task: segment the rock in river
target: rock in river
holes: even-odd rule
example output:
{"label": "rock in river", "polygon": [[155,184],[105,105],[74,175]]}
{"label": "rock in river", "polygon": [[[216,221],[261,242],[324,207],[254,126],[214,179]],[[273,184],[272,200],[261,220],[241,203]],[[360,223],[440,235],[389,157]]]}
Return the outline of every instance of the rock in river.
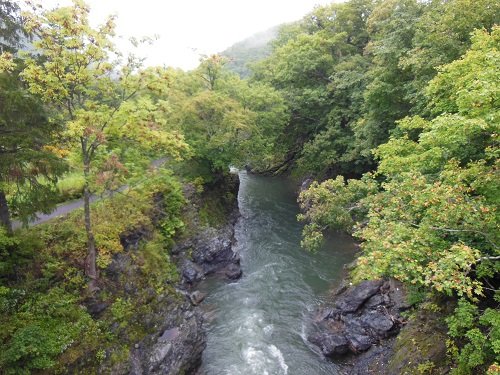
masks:
{"label": "rock in river", "polygon": [[394,281],[370,280],[342,290],[337,296],[333,306],[327,306],[317,313],[317,332],[310,334],[308,340],[320,348],[321,352],[326,356],[335,358],[350,353],[356,354],[367,350],[384,339],[397,334],[402,323],[399,313],[408,307],[401,296],[402,292],[402,285]]}

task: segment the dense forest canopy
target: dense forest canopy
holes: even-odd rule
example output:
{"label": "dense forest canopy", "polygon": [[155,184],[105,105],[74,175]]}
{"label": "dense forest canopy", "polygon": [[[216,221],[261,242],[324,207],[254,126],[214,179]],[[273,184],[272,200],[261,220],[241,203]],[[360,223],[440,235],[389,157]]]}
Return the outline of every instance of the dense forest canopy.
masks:
{"label": "dense forest canopy", "polygon": [[[448,317],[450,366],[455,374],[494,373],[500,364],[499,229],[500,180],[498,171],[500,118],[500,3],[495,0],[352,0],[316,8],[301,20],[270,31],[263,41],[248,40],[219,55],[202,56],[198,68],[188,72],[171,68],[143,66],[141,57],[122,55],[113,44],[115,29],[113,16],[96,28],[89,24],[90,9],[83,1],[75,0],[72,6],[49,10],[36,6],[22,11],[14,1],[0,0],[0,288],[1,336],[0,366],[6,373],[57,372],[76,362],[86,352],[93,352],[96,363],[103,360],[105,346],[118,340],[107,324],[115,318],[126,324],[133,302],[110,293],[106,273],[114,255],[124,252],[119,236],[132,227],[162,228],[135,261],[146,276],[146,285],[160,295],[169,289],[178,275],[168,253],[173,237],[182,232],[183,184],[194,184],[200,191],[220,180],[231,166],[251,168],[255,172],[269,174],[289,173],[297,178],[316,180],[299,195],[304,225],[303,247],[318,250],[326,230],[343,230],[354,234],[361,243],[361,255],[353,272],[355,279],[395,277],[426,298],[442,295],[457,306]],[[83,196],[84,210],[41,227],[14,229],[13,222],[27,224],[38,212],[50,212],[57,203]],[[98,320],[79,306],[98,292],[109,293],[114,297],[110,316]],[[125,199],[120,194],[94,205],[91,197],[126,186],[131,190]],[[158,191],[165,198],[160,224],[150,216]],[[130,329],[130,342],[142,336],[137,324]],[[159,168],[151,168],[152,161],[166,162]],[[29,51],[22,47],[26,40],[33,40]],[[252,63],[242,67],[239,60]]]}

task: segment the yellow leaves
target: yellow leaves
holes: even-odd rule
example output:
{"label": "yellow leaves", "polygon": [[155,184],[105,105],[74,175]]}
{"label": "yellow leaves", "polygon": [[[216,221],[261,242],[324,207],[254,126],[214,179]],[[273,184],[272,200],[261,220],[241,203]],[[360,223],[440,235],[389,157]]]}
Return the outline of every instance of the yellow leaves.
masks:
{"label": "yellow leaves", "polygon": [[69,150],[61,148],[54,146],[48,145],[46,145],[42,148],[45,150],[61,158],[63,158],[67,157],[71,153]]}
{"label": "yellow leaves", "polygon": [[77,119],[77,120],[67,122],[66,130],[65,131],[65,135],[70,137],[73,138],[77,138],[82,136],[84,132],[85,127],[86,129],[85,123]]}
{"label": "yellow leaves", "polygon": [[0,54],[0,73],[12,71],[15,67],[14,59],[12,54],[8,52],[4,52]]}

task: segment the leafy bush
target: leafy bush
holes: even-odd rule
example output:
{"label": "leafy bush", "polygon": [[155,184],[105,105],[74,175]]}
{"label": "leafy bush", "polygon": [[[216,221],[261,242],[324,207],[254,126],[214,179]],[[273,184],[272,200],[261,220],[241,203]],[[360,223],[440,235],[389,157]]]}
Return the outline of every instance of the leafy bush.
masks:
{"label": "leafy bush", "polygon": [[[21,302],[12,300],[15,296],[14,292],[8,293],[2,292],[3,301],[11,299],[11,304],[18,305],[17,313],[9,320],[3,314],[2,325],[0,359],[0,366],[8,374],[28,374],[33,371],[49,369],[55,366],[58,356],[65,351],[77,341],[84,341],[87,335],[99,334],[99,330],[96,324],[88,314],[85,308],[77,303],[80,297],[74,294],[70,294],[58,286],[45,293],[36,293],[26,298]],[[1,305],[5,306],[5,302]]]}
{"label": "leafy bush", "polygon": [[500,361],[500,311],[492,308],[488,308],[481,312],[477,306],[464,299],[460,299],[458,305],[453,314],[446,319],[449,329],[449,334],[453,339],[448,341],[449,351],[456,360],[457,365],[452,372],[454,374],[469,374],[480,369],[486,370],[485,365]]}

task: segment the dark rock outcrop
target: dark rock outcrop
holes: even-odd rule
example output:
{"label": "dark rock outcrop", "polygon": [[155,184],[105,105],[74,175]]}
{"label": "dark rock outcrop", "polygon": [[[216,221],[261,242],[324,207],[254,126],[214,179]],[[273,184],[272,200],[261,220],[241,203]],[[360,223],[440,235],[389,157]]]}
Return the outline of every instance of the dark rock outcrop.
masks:
{"label": "dark rock outcrop", "polygon": [[149,335],[132,349],[130,355],[130,375],[170,374],[188,374],[193,372],[200,366],[202,353],[206,345],[206,334],[202,328],[203,320],[203,316],[197,309],[193,309],[191,305],[184,304],[169,313],[166,317],[161,327],[158,327],[159,334]]}
{"label": "dark rock outcrop", "polygon": [[204,277],[204,273],[200,266],[189,260],[185,260],[183,263],[181,270],[182,274],[183,281],[188,284],[192,285],[198,282]]}
{"label": "dark rock outcrop", "polygon": [[242,274],[239,255],[233,251],[234,237],[234,221],[218,229],[212,228],[206,228],[194,237],[177,245],[173,250],[173,254],[183,259],[181,266],[181,271],[183,283],[189,286],[193,286],[207,276],[214,274],[219,274],[230,280],[238,279]]}
{"label": "dark rock outcrop", "polygon": [[204,275],[208,275],[220,272],[225,273],[227,267],[231,267],[234,273],[235,269],[240,269],[240,259],[238,254],[233,251],[232,247],[234,240],[234,225],[231,224],[218,230],[210,228],[197,236],[193,242],[193,249],[192,256],[193,262],[202,268]]}
{"label": "dark rock outcrop", "polygon": [[335,307],[342,313],[353,313],[357,311],[361,306],[366,301],[371,297],[375,295],[380,289],[383,283],[383,280],[371,280],[363,282],[355,287],[345,291],[342,295],[340,295],[335,304]]}
{"label": "dark rock outcrop", "polygon": [[356,354],[366,351],[383,340],[398,333],[403,321],[399,313],[408,308],[403,295],[403,285],[393,280],[388,281],[380,280],[371,280],[363,282],[356,286],[342,289],[337,295],[333,306],[326,306],[317,313],[317,332],[310,334],[307,340],[319,347],[323,355],[334,358],[338,358],[347,354]]}
{"label": "dark rock outcrop", "polygon": [[[201,197],[196,193],[196,189],[190,189],[189,185],[185,185],[184,194],[190,203],[186,207],[185,215],[191,218],[189,231],[195,234],[177,242],[170,252],[175,256],[181,268],[182,282],[186,287],[191,287],[209,275],[218,274],[232,281],[241,277],[240,256],[233,250],[235,241],[234,232],[235,225],[240,215],[236,200],[239,184],[238,176],[228,176],[222,190],[221,186],[212,187],[211,191],[206,191],[207,196]],[[218,208],[218,215],[224,215],[224,222],[209,226],[205,223],[200,223],[200,207],[206,207],[207,201],[213,201],[220,200]],[[232,201],[227,199],[227,197],[233,197]]]}

